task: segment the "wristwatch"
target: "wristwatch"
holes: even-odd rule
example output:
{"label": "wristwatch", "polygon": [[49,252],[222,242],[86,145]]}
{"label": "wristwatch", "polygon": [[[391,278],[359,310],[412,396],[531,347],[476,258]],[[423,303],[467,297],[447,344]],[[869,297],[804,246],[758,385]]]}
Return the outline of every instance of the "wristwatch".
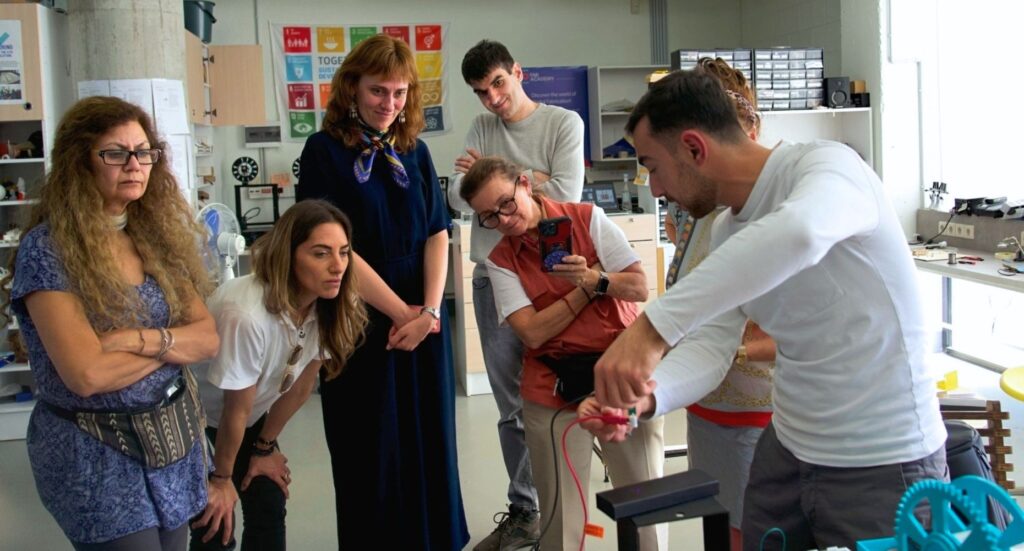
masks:
{"label": "wristwatch", "polygon": [[427,313],[436,320],[440,320],[441,315],[439,309],[433,307],[425,306],[420,309],[420,314]]}
{"label": "wristwatch", "polygon": [[610,281],[607,273],[600,271],[597,283],[594,291],[596,295],[603,295],[607,293]]}

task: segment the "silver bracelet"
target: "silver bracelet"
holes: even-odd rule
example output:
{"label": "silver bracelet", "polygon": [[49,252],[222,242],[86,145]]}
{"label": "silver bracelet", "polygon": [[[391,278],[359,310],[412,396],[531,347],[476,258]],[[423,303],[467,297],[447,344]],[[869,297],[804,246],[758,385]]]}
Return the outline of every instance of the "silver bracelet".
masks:
{"label": "silver bracelet", "polygon": [[173,344],[171,333],[165,328],[161,327],[158,329],[161,339],[161,345],[158,352],[154,358],[158,361],[162,361],[163,357]]}

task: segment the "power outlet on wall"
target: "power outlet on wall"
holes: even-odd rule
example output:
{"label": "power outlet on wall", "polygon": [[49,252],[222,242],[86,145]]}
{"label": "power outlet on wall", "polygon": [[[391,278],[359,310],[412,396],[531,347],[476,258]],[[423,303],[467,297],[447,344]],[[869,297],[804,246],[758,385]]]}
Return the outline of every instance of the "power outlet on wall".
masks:
{"label": "power outlet on wall", "polygon": [[941,220],[938,224],[938,230],[940,235],[970,240],[974,240],[974,224],[969,224],[947,223]]}

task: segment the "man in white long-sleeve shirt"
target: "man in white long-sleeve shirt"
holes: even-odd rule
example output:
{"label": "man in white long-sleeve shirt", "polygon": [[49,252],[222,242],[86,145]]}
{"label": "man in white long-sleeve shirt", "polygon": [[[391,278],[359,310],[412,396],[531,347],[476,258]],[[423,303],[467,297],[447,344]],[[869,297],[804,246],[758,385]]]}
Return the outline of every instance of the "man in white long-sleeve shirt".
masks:
{"label": "man in white long-sleeve shirt", "polygon": [[[524,168],[532,187],[557,201],[578,202],[582,193],[584,165],[583,146],[584,125],[579,115],[564,108],[533,102],[523,90],[523,70],[501,43],[484,39],[467,52],[462,61],[462,75],[487,111],[475,117],[466,139],[466,153],[457,159],[448,192],[449,204],[462,212],[474,211],[459,195],[463,177],[482,155],[501,156]],[[522,344],[509,325],[500,326],[492,288],[485,265],[488,256],[502,236],[497,230],[483,227],[474,220],[471,230],[470,259],[476,263],[472,280],[474,309],[487,375],[499,412],[498,430],[499,441],[510,482],[508,489],[509,509],[494,532],[474,547],[474,551],[500,551],[524,547],[535,542],[539,534],[536,491],[534,487],[523,427],[520,381],[522,370]]]}
{"label": "man in white long-sleeve shirt", "polygon": [[[891,534],[895,509],[906,488],[921,478],[947,478],[942,424],[934,384],[924,362],[927,340],[914,269],[900,225],[876,175],[850,148],[834,142],[782,143],[770,150],[744,137],[728,97],[714,79],[696,72],[676,72],[652,87],[632,113],[626,128],[633,135],[640,162],[650,169],[652,192],[675,201],[699,218],[718,205],[732,207],[714,221],[711,255],[680,284],[656,301],[614,342],[596,366],[596,389],[599,402],[617,408],[632,407],[656,416],[693,403],[717,386],[725,375],[748,316],[777,341],[773,420],[758,442],[744,503],[743,540],[745,549],[756,549],[768,528],[782,528],[791,549],[855,546],[855,541]],[[607,437],[623,437],[609,427],[591,427]]]}

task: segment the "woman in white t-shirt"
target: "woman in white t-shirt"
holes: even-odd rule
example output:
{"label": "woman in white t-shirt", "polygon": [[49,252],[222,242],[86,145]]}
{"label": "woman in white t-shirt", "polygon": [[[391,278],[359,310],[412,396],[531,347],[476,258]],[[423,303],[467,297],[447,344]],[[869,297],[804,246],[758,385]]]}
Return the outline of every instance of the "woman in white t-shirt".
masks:
{"label": "woman in white t-shirt", "polygon": [[353,271],[348,269],[352,256],[350,220],[337,208],[322,200],[309,200],[294,204],[252,248],[253,274],[224,282],[207,302],[222,340],[217,357],[206,365],[200,388],[209,421],[207,435],[215,444],[214,471],[210,474],[209,503],[203,513],[193,521],[190,550],[233,548],[233,504],[241,498],[244,521],[242,548],[285,549],[285,505],[291,480],[287,460],[276,441],[286,423],[311,394],[321,367],[326,370],[325,379],[335,378],[362,337],[367,320],[365,309],[357,294]]}

